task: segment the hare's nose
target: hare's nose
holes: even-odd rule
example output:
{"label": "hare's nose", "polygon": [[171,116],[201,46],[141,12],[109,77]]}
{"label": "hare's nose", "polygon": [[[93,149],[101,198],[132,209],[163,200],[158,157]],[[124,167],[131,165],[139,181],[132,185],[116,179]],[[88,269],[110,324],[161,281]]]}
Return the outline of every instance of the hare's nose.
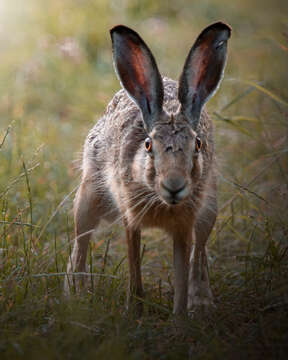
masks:
{"label": "hare's nose", "polygon": [[179,177],[170,177],[166,178],[161,182],[161,186],[167,191],[170,193],[170,196],[174,197],[185,188],[186,184],[184,178],[177,176]]}
{"label": "hare's nose", "polygon": [[172,176],[170,175],[161,181],[160,186],[160,194],[163,200],[170,205],[173,205],[178,204],[183,200],[189,195],[189,187],[184,177],[180,176]]}

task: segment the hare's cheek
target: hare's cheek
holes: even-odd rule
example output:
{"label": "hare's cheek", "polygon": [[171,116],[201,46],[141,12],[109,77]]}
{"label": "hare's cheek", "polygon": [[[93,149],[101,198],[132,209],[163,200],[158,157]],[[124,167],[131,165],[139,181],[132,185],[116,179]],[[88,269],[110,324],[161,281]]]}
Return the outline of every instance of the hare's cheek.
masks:
{"label": "hare's cheek", "polygon": [[194,158],[193,165],[191,173],[192,179],[194,179],[194,181],[200,178],[201,178],[203,171],[203,158],[201,154],[200,154],[195,157]]}
{"label": "hare's cheek", "polygon": [[151,160],[146,168],[146,179],[148,186],[152,188],[154,187],[156,174],[153,162]]}

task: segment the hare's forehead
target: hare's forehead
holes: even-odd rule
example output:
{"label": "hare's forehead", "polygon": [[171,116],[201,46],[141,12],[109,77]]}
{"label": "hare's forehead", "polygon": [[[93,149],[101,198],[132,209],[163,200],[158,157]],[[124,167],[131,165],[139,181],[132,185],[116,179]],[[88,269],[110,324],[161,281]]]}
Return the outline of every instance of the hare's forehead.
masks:
{"label": "hare's forehead", "polygon": [[166,144],[185,144],[191,142],[191,141],[195,135],[189,124],[183,123],[174,123],[169,122],[165,123],[160,123],[155,126],[151,135],[152,139],[160,142]]}

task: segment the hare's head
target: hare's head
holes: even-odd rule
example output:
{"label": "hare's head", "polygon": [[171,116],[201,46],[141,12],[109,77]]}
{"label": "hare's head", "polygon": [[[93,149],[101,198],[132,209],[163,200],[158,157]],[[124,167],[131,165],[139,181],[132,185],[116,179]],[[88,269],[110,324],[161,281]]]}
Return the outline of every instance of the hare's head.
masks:
{"label": "hare's head", "polygon": [[230,36],[230,27],[220,22],[211,25],[202,31],[188,54],[179,82],[178,95],[179,105],[177,110],[168,112],[163,109],[164,92],[162,79],[151,51],[137,33],[122,25],[114,27],[111,31],[115,69],[123,86],[140,109],[142,114],[144,127],[147,133],[142,152],[139,156],[140,167],[145,170],[145,182],[149,187],[154,189],[165,202],[170,205],[180,203],[190,195],[193,188],[198,185],[201,179],[205,158],[201,152],[202,142],[198,127],[202,108],[216,90],[222,77],[226,58],[227,41]]}

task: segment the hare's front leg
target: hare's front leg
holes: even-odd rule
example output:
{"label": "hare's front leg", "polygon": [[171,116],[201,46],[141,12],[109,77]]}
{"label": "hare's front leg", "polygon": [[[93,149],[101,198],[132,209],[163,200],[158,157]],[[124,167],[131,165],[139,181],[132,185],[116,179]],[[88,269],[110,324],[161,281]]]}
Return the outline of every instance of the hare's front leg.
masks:
{"label": "hare's front leg", "polygon": [[211,200],[209,206],[205,208],[196,224],[195,231],[193,231],[193,249],[191,253],[189,268],[188,307],[188,311],[194,311],[198,307],[202,307],[206,308],[214,305],[212,292],[210,286],[207,257],[206,248],[206,243],[214,225],[216,219],[217,207],[216,198]]}
{"label": "hare's front leg", "polygon": [[135,296],[138,298],[142,298],[144,294],[143,291],[141,273],[141,258],[140,254],[141,250],[141,233],[140,229],[136,229],[130,228],[126,226],[126,237],[128,249],[128,253],[129,271],[130,275],[129,279],[128,296],[127,295],[128,308],[132,304],[136,304],[136,312],[140,315],[142,311],[142,303],[137,300],[135,302]]}
{"label": "hare's front leg", "polygon": [[203,306],[205,307],[213,305],[213,297],[212,292],[210,286],[208,270],[207,258],[205,245],[197,243],[193,245],[193,249],[191,253],[190,264],[189,280],[188,301],[188,310],[191,311],[195,310],[195,308]]}
{"label": "hare's front leg", "polygon": [[[73,272],[85,272],[86,268],[86,260],[89,241],[93,231],[99,222],[99,214],[97,214],[97,207],[99,210],[99,200],[95,191],[95,184],[89,180],[82,182],[75,197],[74,208],[75,236],[75,240],[72,253],[67,266],[67,274],[71,274]],[[73,275],[68,275],[65,279],[64,290],[67,295],[73,287]],[[81,277],[77,276],[75,279],[76,289],[77,291],[81,283],[85,282],[85,276]]]}
{"label": "hare's front leg", "polygon": [[176,315],[186,312],[187,304],[187,294],[188,280],[189,258],[191,246],[191,235],[189,231],[188,233],[184,234],[180,234],[178,233],[173,236],[174,254],[175,283],[174,288],[174,296],[173,313]]}

